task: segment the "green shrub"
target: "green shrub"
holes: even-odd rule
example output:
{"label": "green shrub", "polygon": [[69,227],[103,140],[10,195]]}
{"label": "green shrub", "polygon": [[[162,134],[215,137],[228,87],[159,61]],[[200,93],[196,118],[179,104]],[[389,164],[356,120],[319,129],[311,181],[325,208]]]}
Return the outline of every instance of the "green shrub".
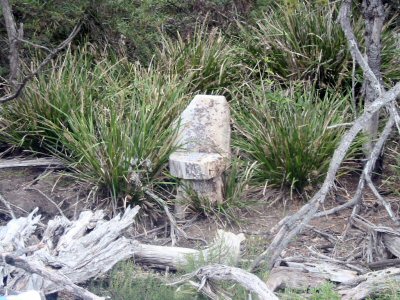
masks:
{"label": "green shrub", "polygon": [[126,197],[137,201],[141,187],[135,185],[139,178],[145,186],[159,179],[172,148],[175,131],[171,124],[177,117],[186,99],[186,87],[170,76],[166,76],[154,69],[146,69],[121,61],[114,63],[106,59],[99,61],[84,49],[75,54],[69,52],[62,58],[58,59],[49,73],[42,74],[27,87],[23,98],[4,107],[2,121],[5,126],[2,136],[3,140],[23,148],[44,153],[50,153],[64,160],[71,169],[82,179],[103,189],[114,199]]}
{"label": "green shrub", "polygon": [[319,98],[317,90],[296,87],[286,96],[283,91],[270,92],[262,86],[250,86],[248,93],[243,92],[235,94],[234,113],[234,124],[235,130],[234,143],[248,158],[257,162],[254,177],[258,183],[269,184],[278,187],[283,187],[300,191],[307,186],[322,180],[328,167],[332,155],[346,128],[345,126],[338,126],[333,128],[329,126],[348,122],[351,115],[347,99],[338,94],[326,93],[323,101]]}
{"label": "green shrub", "polygon": [[163,43],[158,58],[158,62],[161,68],[170,74],[179,76],[179,78],[188,82],[191,91],[202,93],[224,93],[224,89],[230,85],[234,79],[233,73],[235,72],[235,68],[233,56],[233,50],[226,39],[218,29],[213,29],[209,33],[204,23],[202,26],[197,26],[193,36],[183,39],[179,34],[176,40],[163,35]]}
{"label": "green shrub", "polygon": [[[318,88],[337,87],[342,87],[346,88],[351,85],[352,59],[347,46],[347,41],[337,19],[338,10],[336,4],[324,5],[314,5],[310,2],[304,1],[297,1],[295,5],[290,6],[279,4],[269,8],[255,26],[241,26],[242,50],[242,62],[252,70],[256,67],[264,73],[268,73],[285,85],[291,81],[310,81],[315,82]],[[385,81],[398,81],[400,77],[399,57],[400,51],[396,45],[395,33],[386,29],[383,36],[382,69]],[[361,44],[363,40],[363,20],[355,16],[354,31]],[[357,79],[363,75],[358,71]]]}

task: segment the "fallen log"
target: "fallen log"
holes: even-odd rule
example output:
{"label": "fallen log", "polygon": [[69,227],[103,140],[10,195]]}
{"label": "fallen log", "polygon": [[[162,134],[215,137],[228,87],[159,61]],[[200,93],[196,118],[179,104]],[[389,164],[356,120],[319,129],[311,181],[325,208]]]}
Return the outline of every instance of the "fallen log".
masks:
{"label": "fallen log", "polygon": [[356,271],[347,269],[342,265],[337,264],[320,260],[312,260],[304,259],[303,262],[285,261],[284,259],[281,263],[282,266],[273,267],[266,283],[268,287],[271,291],[275,291],[279,289],[289,288],[292,289],[302,289],[306,290],[309,288],[317,287],[328,281],[339,283],[343,283],[357,278],[358,276]]}
{"label": "fallen log", "polygon": [[36,290],[48,294],[63,290],[67,290],[84,299],[100,299],[76,285],[104,274],[120,261],[132,258],[141,263],[177,269],[183,269],[190,262],[198,260],[202,262],[213,261],[224,263],[235,263],[240,257],[240,244],[244,239],[243,233],[238,235],[220,230],[217,234],[214,243],[204,250],[198,250],[187,248],[158,246],[142,244],[135,240],[124,237],[124,231],[134,223],[134,219],[139,210],[139,206],[132,208],[127,208],[124,214],[118,215],[110,220],[105,220],[103,211],[83,211],[77,220],[71,221],[62,216],[58,216],[48,222],[40,240],[34,235],[40,220],[40,215],[36,215],[37,210],[33,211],[28,217],[13,219],[0,229],[0,251],[3,255],[0,265],[0,274],[4,280],[0,280],[0,293],[6,290],[13,291]]}
{"label": "fallen log", "polygon": [[173,284],[178,284],[183,283],[189,281],[192,277],[197,277],[201,282],[199,286],[199,290],[203,289],[209,284],[214,281],[233,281],[238,283],[244,287],[249,291],[257,295],[259,300],[278,300],[278,298],[267,286],[262,280],[255,275],[246,271],[242,269],[219,264],[210,265],[199,268],[198,270],[192,273],[185,275],[183,279]]}
{"label": "fallen log", "polygon": [[339,287],[338,291],[341,296],[343,300],[358,300],[365,299],[371,296],[381,294],[381,293],[390,289],[395,281],[400,282],[400,268],[388,268],[384,270],[370,272],[359,276],[355,279],[348,282],[344,283]]}
{"label": "fallen log", "polygon": [[63,163],[59,160],[54,158],[46,158],[26,159],[15,158],[13,159],[1,159],[0,162],[0,169],[10,168],[27,167],[44,167],[63,168],[65,167]]}

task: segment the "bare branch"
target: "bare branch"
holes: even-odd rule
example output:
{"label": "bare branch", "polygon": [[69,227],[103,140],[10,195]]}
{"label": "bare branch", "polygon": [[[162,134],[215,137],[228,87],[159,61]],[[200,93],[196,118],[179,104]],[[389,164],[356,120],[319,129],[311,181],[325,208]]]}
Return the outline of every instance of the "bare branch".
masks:
{"label": "bare branch", "polygon": [[41,49],[47,51],[47,52],[51,52],[52,50],[47,47],[31,42],[22,38],[18,38],[18,41],[22,42],[31,46],[35,48]]}
{"label": "bare branch", "polygon": [[252,271],[260,265],[263,260],[267,259],[268,263],[267,268],[271,269],[282,251],[297,234],[302,231],[305,225],[313,218],[319,207],[324,202],[327,195],[334,184],[337,172],[347,152],[355,138],[375,113],[380,109],[396,99],[400,92],[400,81],[390,90],[385,92],[368,107],[361,116],[356,119],[353,125],[342,138],[339,145],[335,151],[331,160],[325,180],[321,188],[313,197],[308,204],[304,205],[298,212],[289,217],[283,222],[279,231],[269,246],[252,264]]}
{"label": "bare branch", "polygon": [[74,27],[68,38],[61,43],[60,43],[58,47],[51,51],[35,70],[30,74],[24,77],[24,78],[18,87],[14,94],[8,95],[1,98],[0,97],[0,102],[1,104],[10,101],[19,97],[23,89],[28,82],[33,78],[38,75],[38,74],[43,68],[46,65],[62,50],[70,44],[70,43],[78,33],[80,31],[81,25],[82,24],[78,24],[78,25]]}
{"label": "bare branch", "polygon": [[15,214],[11,207],[10,203],[0,194],[0,202],[4,203],[3,204],[8,210],[10,214],[13,219],[17,219],[16,218]]}
{"label": "bare branch", "polygon": [[101,300],[106,298],[99,297],[85,289],[80,287],[75,284],[66,276],[60,275],[59,273],[52,271],[48,268],[36,261],[27,259],[10,254],[3,253],[1,257],[3,262],[7,264],[24,270],[29,273],[33,273],[37,274],[46,279],[60,286],[63,286],[67,290],[77,296],[87,300]]}

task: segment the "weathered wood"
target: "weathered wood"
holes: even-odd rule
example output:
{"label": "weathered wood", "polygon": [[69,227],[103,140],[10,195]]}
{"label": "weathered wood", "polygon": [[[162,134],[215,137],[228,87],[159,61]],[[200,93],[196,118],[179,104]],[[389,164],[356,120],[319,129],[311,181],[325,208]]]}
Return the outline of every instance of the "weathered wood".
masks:
{"label": "weathered wood", "polygon": [[[0,261],[0,276],[7,279],[6,282],[0,281],[0,293],[6,289],[13,291],[20,291],[30,289],[41,291],[47,294],[66,289],[87,299],[97,299],[91,298],[75,285],[104,274],[112,268],[117,262],[132,258],[141,263],[178,269],[184,269],[188,263],[214,261],[226,263],[236,263],[240,255],[240,244],[244,239],[243,233],[238,235],[220,230],[217,235],[213,244],[204,250],[198,250],[186,248],[146,245],[123,236],[125,230],[133,224],[135,217],[139,210],[138,206],[134,208],[127,208],[124,214],[118,215],[110,220],[106,221],[103,211],[83,211],[77,221],[71,221],[62,216],[58,216],[48,222],[44,230],[41,241],[37,240],[34,233],[41,217],[35,215],[37,210],[33,211],[28,217],[10,220],[6,226],[0,228],[0,252],[7,253],[8,257]],[[66,281],[60,284],[63,277]]]}
{"label": "weathered wood", "polygon": [[36,274],[47,280],[51,281],[55,284],[63,287],[72,294],[85,300],[104,300],[104,297],[99,297],[85,289],[78,286],[71,281],[68,277],[60,275],[58,272],[53,271],[45,266],[39,262],[34,260],[28,260],[24,258],[9,254],[3,253],[1,257],[2,263],[3,263],[22,269],[27,272],[32,274]]}
{"label": "weathered wood", "polygon": [[10,168],[27,167],[64,167],[64,165],[60,160],[53,158],[45,158],[27,159],[23,159],[15,158],[13,159],[1,159],[0,162],[0,169]]}
{"label": "weathered wood", "polygon": [[386,259],[389,252],[399,258],[400,258],[400,232],[389,227],[385,226],[377,226],[359,216],[354,216],[351,220],[351,224],[358,228],[367,233],[368,239],[366,239],[366,251],[367,259],[368,263],[379,260]]}
{"label": "weathered wood", "polygon": [[[343,0],[340,11],[340,21],[345,34],[348,40],[353,57],[361,66],[370,83],[370,87],[376,91],[377,96],[372,103],[365,108],[363,114],[357,118],[351,127],[342,138],[332,157],[327,174],[321,188],[318,191],[307,204],[302,207],[298,212],[289,217],[287,217],[278,224],[279,231],[266,250],[257,257],[253,263],[251,269],[254,270],[262,263],[266,261],[268,269],[272,269],[276,261],[283,250],[297,234],[301,232],[311,219],[315,217],[318,209],[324,202],[328,194],[333,187],[337,172],[349,148],[357,135],[370,124],[371,119],[373,119],[382,107],[387,106],[390,108],[391,116],[397,123],[398,115],[394,102],[400,93],[400,83],[398,83],[388,91],[386,93],[370,67],[361,54],[358,48],[357,42],[351,27],[349,17],[351,5],[351,0]],[[374,166],[369,156],[370,166]],[[364,178],[362,181],[362,190],[364,186]],[[388,122],[394,121],[390,119]]]}
{"label": "weathered wood", "polygon": [[383,260],[372,262],[368,264],[368,267],[372,270],[379,270],[384,269],[389,267],[400,266],[400,259],[383,259]]}
{"label": "weathered wood", "polygon": [[219,264],[215,264],[202,267],[196,271],[183,277],[183,279],[174,284],[178,284],[187,281],[194,277],[196,277],[201,281],[199,290],[206,286],[209,282],[218,281],[233,281],[238,283],[244,287],[249,291],[256,294],[260,300],[278,300],[278,297],[268,288],[266,284],[255,275],[248,272],[242,269]]}
{"label": "weathered wood", "polygon": [[269,246],[254,262],[252,266],[253,271],[267,258],[268,258],[267,268],[271,269],[282,251],[297,234],[302,231],[305,225],[313,218],[321,204],[324,202],[335,181],[336,174],[349,148],[357,135],[364,127],[366,123],[373,114],[386,105],[395,100],[400,93],[400,83],[397,83],[392,89],[386,92],[365,110],[362,115],[357,118],[353,125],[342,138],[340,143],[334,153],[330,163],[326,177],[322,186],[307,204],[302,207],[298,212],[287,218],[282,222],[279,231]]}
{"label": "weathered wood", "polygon": [[16,88],[18,80],[19,75],[21,71],[20,69],[19,46],[19,38],[22,38],[22,26],[21,30],[17,30],[17,25],[14,18],[12,11],[11,6],[8,0],[1,0],[1,3],[5,25],[7,32],[9,44],[9,81],[13,88]]}
{"label": "weathered wood", "polygon": [[240,244],[245,238],[243,234],[235,234],[221,230],[218,230],[214,241],[211,246],[203,250],[197,250],[188,248],[172,247],[159,246],[142,244],[138,243],[134,245],[134,255],[135,261],[150,264],[165,266],[167,266],[175,270],[182,270],[188,263],[197,261],[201,262],[214,261],[218,261],[225,264],[236,264],[240,256]]}
{"label": "weathered wood", "polygon": [[288,288],[288,289],[305,290],[317,287],[325,283],[327,279],[323,277],[318,273],[311,273],[305,272],[299,269],[295,269],[286,267],[275,267],[270,271],[266,284],[268,288],[272,291],[282,290]]}
{"label": "weathered wood", "polygon": [[394,282],[400,282],[400,268],[389,268],[379,271],[375,271],[359,276],[355,279],[351,281],[344,283],[340,286],[338,291],[341,295],[343,300],[358,300],[365,299],[375,294],[379,295],[384,291],[386,291],[391,288]]}

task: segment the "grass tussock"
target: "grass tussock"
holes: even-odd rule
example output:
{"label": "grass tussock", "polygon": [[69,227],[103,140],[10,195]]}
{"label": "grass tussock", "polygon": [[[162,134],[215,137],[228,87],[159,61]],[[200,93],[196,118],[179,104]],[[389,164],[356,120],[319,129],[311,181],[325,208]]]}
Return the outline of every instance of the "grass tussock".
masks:
{"label": "grass tussock", "polygon": [[[286,86],[293,81],[313,81],[320,90],[331,87],[346,89],[351,83],[353,62],[347,45],[347,41],[337,19],[338,15],[338,7],[336,3],[320,5],[305,1],[299,1],[294,5],[289,6],[279,2],[267,8],[263,16],[252,26],[241,25],[242,53],[243,62],[251,69],[258,68],[263,74],[267,74]],[[392,21],[387,24],[383,33],[382,70],[384,79],[388,82],[400,80],[399,54],[400,50],[396,45],[396,34],[389,28]],[[359,41],[363,42],[363,19],[355,14],[354,30]],[[358,72],[355,77],[357,82],[362,82],[362,74]]]}
{"label": "grass tussock", "polygon": [[209,30],[204,23],[197,26],[192,36],[183,39],[179,34],[176,40],[163,35],[162,44],[157,61],[161,69],[170,74],[176,75],[182,80],[187,82],[189,87],[190,91],[205,94],[224,93],[226,88],[231,85],[235,78],[234,73],[236,68],[234,57],[234,51],[228,40],[219,29],[216,28]]}
{"label": "grass tussock", "polygon": [[160,179],[169,155],[173,148],[175,129],[171,124],[177,117],[187,99],[186,87],[172,77],[161,73],[155,69],[147,69],[123,61],[97,60],[84,49],[75,54],[68,52],[64,57],[57,60],[50,72],[40,75],[27,89],[24,96],[26,100],[12,103],[5,107],[2,119],[5,129],[1,137],[4,141],[32,151],[50,153],[66,162],[79,178],[97,186],[114,199],[125,197],[131,201],[137,200],[140,195],[140,184],[147,185]]}
{"label": "grass tussock", "polygon": [[309,185],[317,183],[323,179],[333,153],[346,129],[345,123],[351,120],[351,110],[347,99],[339,94],[326,93],[323,99],[319,98],[318,91],[297,86],[290,91],[272,91],[263,86],[250,86],[248,94],[237,92],[234,113],[234,125],[236,133],[234,140],[235,146],[249,159],[258,163],[254,172],[254,179],[261,185],[267,184],[279,188],[283,187],[287,189],[301,191]]}

